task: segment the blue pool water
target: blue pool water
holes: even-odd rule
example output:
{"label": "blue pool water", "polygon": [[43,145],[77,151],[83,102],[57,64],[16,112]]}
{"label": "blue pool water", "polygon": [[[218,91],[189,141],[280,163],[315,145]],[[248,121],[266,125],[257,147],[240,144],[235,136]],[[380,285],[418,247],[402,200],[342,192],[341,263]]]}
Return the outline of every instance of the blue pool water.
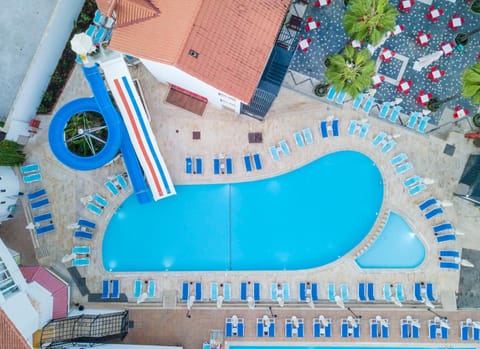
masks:
{"label": "blue pool water", "polygon": [[415,268],[422,263],[425,257],[425,248],[423,244],[416,235],[408,224],[403,218],[394,212],[390,212],[385,225],[378,237],[366,252],[356,259],[357,264],[363,268]]}
{"label": "blue pool water", "polygon": [[301,168],[283,175],[259,181],[229,184],[176,186],[177,196],[144,205],[139,205],[134,197],[128,198],[115,213],[108,225],[103,242],[103,263],[106,270],[119,271],[275,270],[293,270],[317,267],[334,261],[349,252],[368,234],[376,219],[383,200],[383,183],[380,172],[371,159],[361,153],[350,151],[341,151],[323,157]]}

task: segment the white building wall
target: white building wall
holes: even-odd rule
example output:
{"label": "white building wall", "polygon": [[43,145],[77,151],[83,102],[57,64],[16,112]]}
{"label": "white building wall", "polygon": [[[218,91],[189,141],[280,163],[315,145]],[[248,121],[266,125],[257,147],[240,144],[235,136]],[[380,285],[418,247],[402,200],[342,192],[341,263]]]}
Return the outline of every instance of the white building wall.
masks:
{"label": "white building wall", "polygon": [[238,114],[240,113],[240,109],[241,101],[192,76],[181,70],[173,66],[143,59],[141,59],[142,62],[155,78],[161,82],[166,84],[170,83],[207,98],[209,103],[219,108],[226,107],[233,110]]}
{"label": "white building wall", "polygon": [[[56,0],[57,2],[55,9],[52,15],[28,70],[10,111],[4,128],[8,130],[9,124],[13,119],[22,122],[27,122],[35,116],[43,94],[47,87],[50,79],[72,30],[74,22],[83,6],[84,0]],[[10,137],[8,131],[6,138],[16,141],[17,132]]]}
{"label": "white building wall", "polygon": [[16,204],[19,190],[19,180],[12,167],[0,166],[0,223],[8,218],[11,213],[9,209],[11,206]]}

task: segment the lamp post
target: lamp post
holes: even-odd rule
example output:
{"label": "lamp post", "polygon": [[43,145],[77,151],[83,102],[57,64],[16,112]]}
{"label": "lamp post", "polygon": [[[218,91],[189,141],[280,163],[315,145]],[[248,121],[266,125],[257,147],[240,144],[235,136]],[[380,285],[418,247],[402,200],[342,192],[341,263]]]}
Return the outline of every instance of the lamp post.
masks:
{"label": "lamp post", "polygon": [[427,312],[428,311],[432,313],[440,318],[447,319],[447,318],[446,316],[442,316],[436,312],[431,309],[432,308],[427,308]]}
{"label": "lamp post", "polygon": [[270,312],[271,317],[272,317],[276,318],[277,316],[278,315],[274,314],[271,306],[268,307],[268,308]]}
{"label": "lamp post", "polygon": [[357,318],[361,318],[360,319],[363,317],[360,315],[358,315],[353,312],[350,307],[345,308]]}

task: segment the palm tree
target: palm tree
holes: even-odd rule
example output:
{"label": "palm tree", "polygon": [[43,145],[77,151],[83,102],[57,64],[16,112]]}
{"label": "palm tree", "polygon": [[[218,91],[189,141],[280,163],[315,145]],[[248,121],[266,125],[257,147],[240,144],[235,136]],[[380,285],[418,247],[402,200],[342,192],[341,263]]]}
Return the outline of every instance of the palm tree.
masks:
{"label": "palm tree", "polygon": [[474,104],[480,104],[480,62],[477,63],[470,67],[465,70],[462,75],[462,95],[467,98],[470,98]]}
{"label": "palm tree", "polygon": [[335,54],[329,57],[329,65],[326,70],[325,75],[327,82],[338,90],[347,92],[354,99],[356,96],[367,88],[371,86],[372,82],[371,78],[375,71],[375,63],[371,58],[370,52],[366,49],[357,52],[353,47],[347,45],[341,54]]}
{"label": "palm tree", "polygon": [[347,33],[353,40],[364,41],[366,40],[373,45],[376,45],[381,39],[384,34],[389,31],[393,31],[396,24],[396,18],[399,14],[395,7],[387,0],[351,0],[343,20],[344,26]]}
{"label": "palm tree", "polygon": [[0,166],[13,166],[22,164],[25,160],[25,155],[21,149],[20,145],[13,141],[8,140],[0,141]]}

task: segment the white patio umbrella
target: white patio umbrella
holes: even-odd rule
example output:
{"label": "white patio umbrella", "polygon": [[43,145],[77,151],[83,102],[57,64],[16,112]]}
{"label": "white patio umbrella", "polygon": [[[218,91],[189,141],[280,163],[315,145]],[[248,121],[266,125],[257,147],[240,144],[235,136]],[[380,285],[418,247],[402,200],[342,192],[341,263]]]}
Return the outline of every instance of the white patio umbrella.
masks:
{"label": "white patio umbrella", "polygon": [[431,303],[429,299],[425,298],[425,304],[428,308],[433,309],[436,307]]}
{"label": "white patio umbrella", "polygon": [[148,294],[144,292],[144,294],[143,292],[137,300],[137,304],[141,304],[142,303],[148,298]]}
{"label": "white patio umbrella", "polygon": [[335,301],[338,306],[343,309],[345,309],[345,306],[343,300],[340,296],[336,295],[335,297]]}
{"label": "white patio umbrella", "polygon": [[474,327],[478,329],[480,328],[480,322],[478,321],[474,321],[472,322],[473,326]]}
{"label": "white patio umbrella", "polygon": [[195,299],[196,298],[192,295],[188,298],[187,303],[187,309],[190,310],[193,306]]}
{"label": "white patio umbrella", "polygon": [[263,323],[265,327],[269,327],[271,323],[270,321],[270,317],[269,319],[268,315],[264,315],[262,319]]}
{"label": "white patio umbrella", "polygon": [[320,323],[324,326],[327,326],[328,324],[328,322],[323,315],[320,315],[319,318]]}
{"label": "white patio umbrella", "polygon": [[404,305],[399,301],[398,297],[394,296],[392,298],[393,303],[398,306],[401,307]]}
{"label": "white patio umbrella", "polygon": [[84,33],[75,34],[73,38],[72,38],[70,42],[72,50],[79,55],[84,56],[94,51],[95,51],[95,47],[93,44],[92,37],[83,32]]}
{"label": "white patio umbrella", "polygon": [[255,300],[253,299],[254,298],[249,296],[247,299],[247,302],[249,309],[254,309],[255,307]]}
{"label": "white patio umbrella", "polygon": [[66,263],[70,261],[71,261],[76,258],[77,255],[74,253],[70,253],[72,254],[68,254],[62,257],[61,261],[62,263]]}
{"label": "white patio umbrella", "polygon": [[234,315],[231,318],[231,322],[233,327],[236,328],[238,325],[238,320],[239,322],[238,316]]}
{"label": "white patio umbrella", "polygon": [[35,224],[32,222],[30,222],[25,228],[25,229],[30,230],[36,229],[35,228]]}
{"label": "white patio umbrella", "polygon": [[395,99],[392,104],[395,105],[397,105],[403,102],[403,99],[401,98],[395,98]]}
{"label": "white patio umbrella", "polygon": [[423,115],[425,116],[431,114],[431,110],[427,109],[423,109],[422,112]]}
{"label": "white patio umbrella", "polygon": [[314,307],[315,309],[315,306],[313,300],[309,297],[306,298],[307,303],[309,306],[309,307],[313,309]]}
{"label": "white patio umbrella", "polygon": [[381,321],[380,321],[382,326],[389,327],[389,323],[387,319],[383,319],[382,317]]}
{"label": "white patio umbrella", "polygon": [[277,297],[277,301],[280,307],[283,307],[284,305],[284,301],[283,297],[279,296]]}
{"label": "white patio umbrella", "polygon": [[419,328],[421,327],[420,323],[418,319],[412,319],[412,326]]}
{"label": "white patio umbrella", "polygon": [[430,65],[436,61],[443,55],[443,51],[439,50],[432,53],[431,54],[420,57],[414,62],[413,69],[417,71],[421,71],[424,68]]}
{"label": "white patio umbrella", "polygon": [[217,301],[216,304],[217,308],[221,308],[222,307],[223,299],[224,301],[224,296],[220,295],[217,297]]}
{"label": "white patio umbrella", "polygon": [[427,178],[423,178],[422,182],[425,184],[430,185],[435,183],[435,180],[431,178],[425,177]]}
{"label": "white patio umbrella", "polygon": [[80,226],[76,223],[72,223],[68,225],[67,224],[67,229],[72,229],[70,230],[78,229]]}
{"label": "white patio umbrella", "polygon": [[296,316],[292,316],[291,318],[292,324],[294,328],[298,328],[299,326],[299,322],[297,317]]}
{"label": "white patio umbrella", "polygon": [[474,264],[469,261],[465,259],[461,259],[460,263],[462,266],[469,267],[473,268],[474,266]]}
{"label": "white patio umbrella", "polygon": [[444,328],[450,329],[450,326],[447,320],[443,319],[440,322],[440,326]]}
{"label": "white patio umbrella", "polygon": [[439,201],[439,204],[443,207],[449,207],[453,206],[453,203],[452,202],[447,200],[442,200],[444,201]]}

